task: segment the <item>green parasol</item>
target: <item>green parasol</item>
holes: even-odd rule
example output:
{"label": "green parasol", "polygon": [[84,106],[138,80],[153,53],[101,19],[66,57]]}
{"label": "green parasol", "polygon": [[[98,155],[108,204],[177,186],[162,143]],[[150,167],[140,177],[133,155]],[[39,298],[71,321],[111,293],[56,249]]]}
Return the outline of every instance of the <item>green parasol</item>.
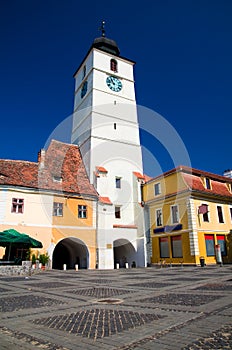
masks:
{"label": "green parasol", "polygon": [[9,257],[10,255],[10,250],[12,245],[17,246],[25,246],[28,248],[42,248],[43,246],[41,242],[35,239],[24,233],[21,233],[13,229],[9,229],[1,232],[0,233],[0,246],[6,247],[9,246]]}

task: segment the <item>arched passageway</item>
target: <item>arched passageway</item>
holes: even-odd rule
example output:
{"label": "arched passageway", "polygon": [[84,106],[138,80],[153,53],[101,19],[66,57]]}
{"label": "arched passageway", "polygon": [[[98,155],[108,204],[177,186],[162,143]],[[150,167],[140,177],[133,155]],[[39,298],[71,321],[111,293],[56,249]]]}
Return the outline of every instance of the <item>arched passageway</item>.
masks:
{"label": "arched passageway", "polygon": [[119,267],[123,267],[127,266],[124,264],[128,263],[130,268],[131,267],[135,267],[136,265],[136,251],[134,247],[131,242],[125,239],[118,239],[113,242],[114,256],[114,267],[116,267],[116,264],[119,264]]}
{"label": "arched passageway", "polygon": [[54,250],[52,260],[52,268],[55,269],[63,269],[63,265],[66,264],[66,268],[69,269],[74,269],[76,264],[77,264],[79,269],[87,269],[89,266],[89,254],[88,249],[84,242],[76,238],[65,238],[57,244]]}

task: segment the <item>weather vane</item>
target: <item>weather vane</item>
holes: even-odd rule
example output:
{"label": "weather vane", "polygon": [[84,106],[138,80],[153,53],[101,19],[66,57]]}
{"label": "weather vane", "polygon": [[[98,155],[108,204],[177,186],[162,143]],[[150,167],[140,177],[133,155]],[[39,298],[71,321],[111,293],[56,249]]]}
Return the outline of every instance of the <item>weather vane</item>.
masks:
{"label": "weather vane", "polygon": [[101,30],[102,34],[102,37],[105,37],[105,22],[106,21],[102,20],[101,27],[98,29]]}

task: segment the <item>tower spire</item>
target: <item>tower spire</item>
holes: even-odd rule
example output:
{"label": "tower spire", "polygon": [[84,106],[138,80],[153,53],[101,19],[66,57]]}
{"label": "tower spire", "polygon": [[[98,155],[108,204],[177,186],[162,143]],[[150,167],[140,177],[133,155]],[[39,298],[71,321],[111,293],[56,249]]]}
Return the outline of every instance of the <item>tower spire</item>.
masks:
{"label": "tower spire", "polygon": [[100,29],[102,34],[102,37],[105,37],[105,22],[103,19],[102,21]]}

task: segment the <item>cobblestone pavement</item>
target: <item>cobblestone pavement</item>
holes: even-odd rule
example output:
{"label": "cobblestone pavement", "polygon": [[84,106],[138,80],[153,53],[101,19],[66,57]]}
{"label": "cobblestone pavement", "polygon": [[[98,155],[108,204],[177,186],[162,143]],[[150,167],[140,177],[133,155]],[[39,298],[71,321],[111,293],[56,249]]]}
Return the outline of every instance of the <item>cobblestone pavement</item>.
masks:
{"label": "cobblestone pavement", "polygon": [[31,276],[21,277],[10,277],[0,276],[0,350],[34,350],[38,349],[61,350],[83,349],[88,350],[104,349],[115,350],[146,350],[150,349],[161,350],[167,350],[232,349],[232,265],[223,266],[189,267],[156,267],[114,270],[92,270],[42,271]]}

